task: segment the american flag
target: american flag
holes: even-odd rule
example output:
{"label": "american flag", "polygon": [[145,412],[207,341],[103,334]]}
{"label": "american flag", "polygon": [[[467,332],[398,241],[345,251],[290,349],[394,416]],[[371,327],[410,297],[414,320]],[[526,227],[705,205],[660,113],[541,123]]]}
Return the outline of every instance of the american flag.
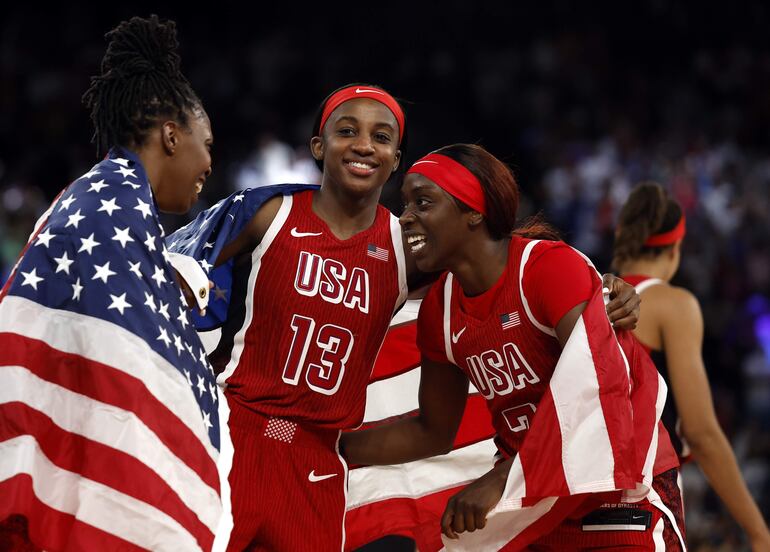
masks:
{"label": "american flag", "polygon": [[387,261],[389,257],[389,253],[387,249],[381,248],[373,244],[368,244],[367,249],[367,255],[376,259],[383,261]]}
{"label": "american flag", "polygon": [[500,318],[502,329],[505,330],[512,328],[520,324],[520,319],[518,311],[514,311],[514,312],[502,314]]}
{"label": "american flag", "polygon": [[116,148],[101,162],[63,191],[40,222],[0,295],[0,494],[0,521],[12,514],[27,516],[31,541],[45,550],[210,550],[221,509],[216,463],[219,443],[215,378],[193,326],[170,265],[149,183],[136,155]]}

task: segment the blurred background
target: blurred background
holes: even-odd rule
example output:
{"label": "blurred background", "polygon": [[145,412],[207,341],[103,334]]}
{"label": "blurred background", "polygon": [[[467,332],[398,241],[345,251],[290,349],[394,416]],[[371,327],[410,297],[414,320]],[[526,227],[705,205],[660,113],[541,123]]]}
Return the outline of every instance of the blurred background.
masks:
{"label": "blurred background", "polygon": [[[107,47],[102,35],[126,17],[155,13],[178,22],[183,68],[210,113],[215,139],[213,172],[197,210],[237,189],[281,182],[315,182],[319,175],[307,152],[312,120],[320,101],[332,90],[351,81],[382,85],[405,103],[410,137],[404,160],[409,163],[436,147],[458,141],[479,143],[512,166],[524,193],[522,216],[540,211],[563,232],[564,239],[590,256],[602,270],[609,270],[613,229],[620,206],[635,183],[651,178],[665,185],[686,210],[689,222],[681,269],[674,282],[695,292],[702,305],[706,326],[704,354],[720,421],[735,449],[746,480],[767,519],[770,509],[770,43],[770,4],[763,1],[687,5],[667,0],[582,7],[568,1],[500,4],[448,1],[439,4],[351,3],[337,10],[325,5],[306,10],[284,3],[245,6],[225,2],[200,6],[103,6],[79,9],[73,4],[46,9],[31,3],[5,7],[0,22],[0,282],[6,278],[36,219],[60,190],[97,162],[88,112],[79,102]],[[741,550],[745,539],[693,465],[684,467],[688,538],[692,550]],[[389,205],[397,209],[397,183],[388,191]],[[164,219],[167,232],[186,219]]]}

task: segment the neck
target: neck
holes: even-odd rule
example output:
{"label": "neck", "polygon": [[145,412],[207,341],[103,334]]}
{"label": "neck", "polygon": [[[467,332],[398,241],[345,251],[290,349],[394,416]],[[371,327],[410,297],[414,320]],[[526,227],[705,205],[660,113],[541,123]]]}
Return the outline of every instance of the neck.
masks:
{"label": "neck", "polygon": [[149,148],[144,147],[142,148],[128,147],[124,149],[129,149],[137,155],[143,167],[148,179],[154,196],[157,197],[158,191],[162,178],[160,169],[161,163],[159,163],[155,153]]}
{"label": "neck", "polygon": [[634,259],[626,262],[620,267],[620,272],[621,276],[629,274],[635,274],[648,276],[666,281],[669,281],[673,275],[668,263],[664,262],[660,259]]}
{"label": "neck", "polygon": [[379,187],[375,192],[362,196],[353,196],[344,193],[333,186],[322,184],[321,188],[314,193],[312,205],[314,213],[326,223],[334,234],[340,239],[346,239],[368,228],[373,224],[376,217],[379,194]]}
{"label": "neck", "polygon": [[472,240],[462,252],[458,252],[457,260],[449,268],[462,287],[464,293],[468,296],[478,295],[490,289],[502,275],[507,265],[510,238],[499,240],[492,240],[487,235],[486,239]]}

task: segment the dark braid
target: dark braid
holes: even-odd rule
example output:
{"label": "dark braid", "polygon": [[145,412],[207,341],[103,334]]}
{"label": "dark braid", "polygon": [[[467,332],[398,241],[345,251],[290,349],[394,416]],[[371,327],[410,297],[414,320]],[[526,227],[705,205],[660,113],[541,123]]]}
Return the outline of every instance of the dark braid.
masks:
{"label": "dark braid", "polygon": [[682,210],[678,203],[670,198],[662,186],[653,182],[647,182],[639,185],[633,190],[621,210],[614,244],[612,265],[616,270],[620,270],[620,265],[626,261],[645,256],[658,256],[668,246],[652,247],[643,245],[645,241],[652,235],[666,232],[672,230],[678,223],[682,214]]}
{"label": "dark braid", "polygon": [[201,102],[180,70],[180,57],[177,51],[176,24],[172,21],[161,22],[156,14],[147,19],[135,17],[123,22],[104,36],[110,42],[101,64],[102,75],[92,77],[90,87],[83,96],[83,102],[90,110],[95,130],[93,140],[97,144],[97,155],[114,146],[142,146],[147,136],[147,131],[157,125],[161,117],[172,118],[184,126],[188,125],[188,113],[202,110]]}

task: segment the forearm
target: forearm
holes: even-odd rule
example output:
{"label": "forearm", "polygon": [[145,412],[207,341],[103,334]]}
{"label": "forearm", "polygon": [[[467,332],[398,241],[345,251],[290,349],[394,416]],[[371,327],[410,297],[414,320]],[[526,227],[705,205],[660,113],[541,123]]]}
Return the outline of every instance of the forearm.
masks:
{"label": "forearm", "polygon": [[397,464],[446,453],[451,450],[452,442],[452,436],[441,434],[428,428],[419,416],[401,420],[376,428],[344,434],[341,439],[342,448],[347,461],[355,464],[378,465]]}
{"label": "forearm", "polygon": [[698,463],[712,487],[725,504],[730,513],[750,538],[755,539],[763,536],[768,537],[768,528],[744,481],[729,443],[721,430],[710,432],[705,436],[690,440],[693,457]]}

